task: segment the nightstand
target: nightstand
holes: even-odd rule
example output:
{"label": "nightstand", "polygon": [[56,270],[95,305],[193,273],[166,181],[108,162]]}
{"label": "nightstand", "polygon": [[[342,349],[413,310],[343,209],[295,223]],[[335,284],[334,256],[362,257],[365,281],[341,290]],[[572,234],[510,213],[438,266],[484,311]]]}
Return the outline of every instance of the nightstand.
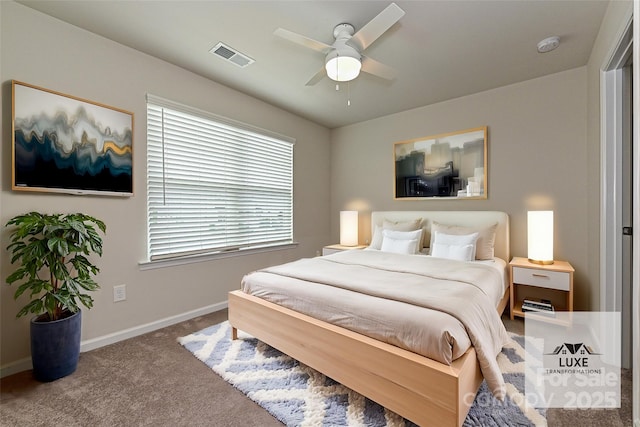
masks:
{"label": "nightstand", "polygon": [[542,265],[529,262],[527,258],[514,257],[510,263],[510,316],[513,320],[515,316],[523,317],[522,304],[524,298],[537,298],[550,300],[556,311],[573,311],[573,277],[574,269],[567,261],[556,261],[549,265]]}
{"label": "nightstand", "polygon": [[366,245],[349,246],[345,246],[338,244],[333,244],[335,245],[331,245],[323,247],[322,254],[323,256],[342,251],[349,250],[354,250],[363,249],[367,247]]}

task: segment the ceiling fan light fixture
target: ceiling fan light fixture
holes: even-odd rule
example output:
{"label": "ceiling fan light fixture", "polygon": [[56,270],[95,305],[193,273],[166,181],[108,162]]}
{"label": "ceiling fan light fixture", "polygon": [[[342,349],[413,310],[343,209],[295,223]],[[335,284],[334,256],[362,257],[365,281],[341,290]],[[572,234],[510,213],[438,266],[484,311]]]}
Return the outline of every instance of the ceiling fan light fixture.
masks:
{"label": "ceiling fan light fixture", "polygon": [[353,80],[359,75],[361,68],[361,63],[359,59],[347,56],[337,56],[327,61],[325,67],[329,78],[335,81],[343,82]]}

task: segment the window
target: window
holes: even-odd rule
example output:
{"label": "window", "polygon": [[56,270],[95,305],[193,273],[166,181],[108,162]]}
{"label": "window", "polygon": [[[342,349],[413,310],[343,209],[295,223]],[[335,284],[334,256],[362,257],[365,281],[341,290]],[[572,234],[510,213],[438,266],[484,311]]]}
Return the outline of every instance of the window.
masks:
{"label": "window", "polygon": [[148,246],[150,261],[206,253],[237,250],[291,243],[293,238],[293,139],[285,137],[147,94],[147,186],[148,208]]}

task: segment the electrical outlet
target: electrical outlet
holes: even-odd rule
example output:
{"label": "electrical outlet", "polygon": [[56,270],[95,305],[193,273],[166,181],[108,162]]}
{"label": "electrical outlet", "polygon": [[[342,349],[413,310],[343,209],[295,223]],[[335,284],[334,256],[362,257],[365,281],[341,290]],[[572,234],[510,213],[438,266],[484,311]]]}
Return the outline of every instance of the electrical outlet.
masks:
{"label": "electrical outlet", "polygon": [[113,289],[113,301],[116,302],[122,301],[126,300],[126,286],[127,285],[123,284],[122,285],[114,286]]}

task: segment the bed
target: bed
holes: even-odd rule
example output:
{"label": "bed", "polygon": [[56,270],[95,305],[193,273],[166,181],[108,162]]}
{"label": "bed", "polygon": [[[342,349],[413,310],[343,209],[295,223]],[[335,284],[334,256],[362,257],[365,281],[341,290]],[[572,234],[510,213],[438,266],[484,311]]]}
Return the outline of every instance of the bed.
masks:
{"label": "bed", "polygon": [[[491,277],[502,276],[496,289],[487,292],[491,297],[472,297],[467,300],[487,299],[491,313],[480,314],[489,317],[490,327],[467,325],[466,321],[474,323],[474,319],[464,319],[463,327],[469,330],[469,343],[464,343],[464,337],[455,337],[450,356],[426,353],[421,349],[415,349],[375,322],[379,316],[373,316],[373,327],[361,331],[349,324],[351,312],[361,304],[374,307],[374,313],[399,312],[404,314],[402,323],[419,315],[409,310],[402,297],[394,309],[382,309],[377,305],[386,298],[384,292],[397,292],[385,289],[386,273],[387,266],[395,263],[403,256],[375,250],[353,251],[277,266],[247,275],[243,281],[242,289],[229,293],[229,319],[235,339],[239,328],[244,331],[410,420],[422,426],[458,426],[463,423],[485,373],[488,382],[498,391],[502,375],[494,375],[494,368],[486,365],[495,364],[495,346],[502,346],[504,328],[499,320],[499,315],[508,303],[506,264],[509,259],[509,222],[506,213],[486,211],[385,211],[371,213],[372,246],[376,246],[382,228],[393,228],[391,224],[402,225],[415,221],[423,229],[418,249],[423,252],[423,246],[434,246],[431,231],[441,229],[456,235],[467,229],[492,230],[491,247],[493,260],[472,262],[474,270]],[[401,274],[411,276],[413,281],[422,280],[421,264],[430,258],[423,255],[406,255],[410,268],[403,265]],[[359,287],[358,276],[376,291],[363,302],[351,302],[352,286]],[[325,298],[311,289],[330,285],[337,298],[312,305],[314,298]],[[496,317],[502,330],[498,334],[497,342],[486,344],[483,329],[499,328],[493,323]],[[286,287],[292,283],[304,290],[303,296],[286,297]],[[362,275],[370,262],[386,266],[369,276]],[[344,314],[336,306],[340,300],[349,302]],[[289,304],[287,299],[307,301],[302,307]],[[442,288],[442,277],[435,277],[434,289]],[[332,276],[340,276],[343,283],[333,283]],[[448,306],[466,305],[454,299]],[[289,270],[294,266],[296,275],[292,277]],[[424,323],[441,323],[428,320],[418,320]],[[432,257],[431,262],[442,262]],[[476,322],[484,325],[486,320]]]}

